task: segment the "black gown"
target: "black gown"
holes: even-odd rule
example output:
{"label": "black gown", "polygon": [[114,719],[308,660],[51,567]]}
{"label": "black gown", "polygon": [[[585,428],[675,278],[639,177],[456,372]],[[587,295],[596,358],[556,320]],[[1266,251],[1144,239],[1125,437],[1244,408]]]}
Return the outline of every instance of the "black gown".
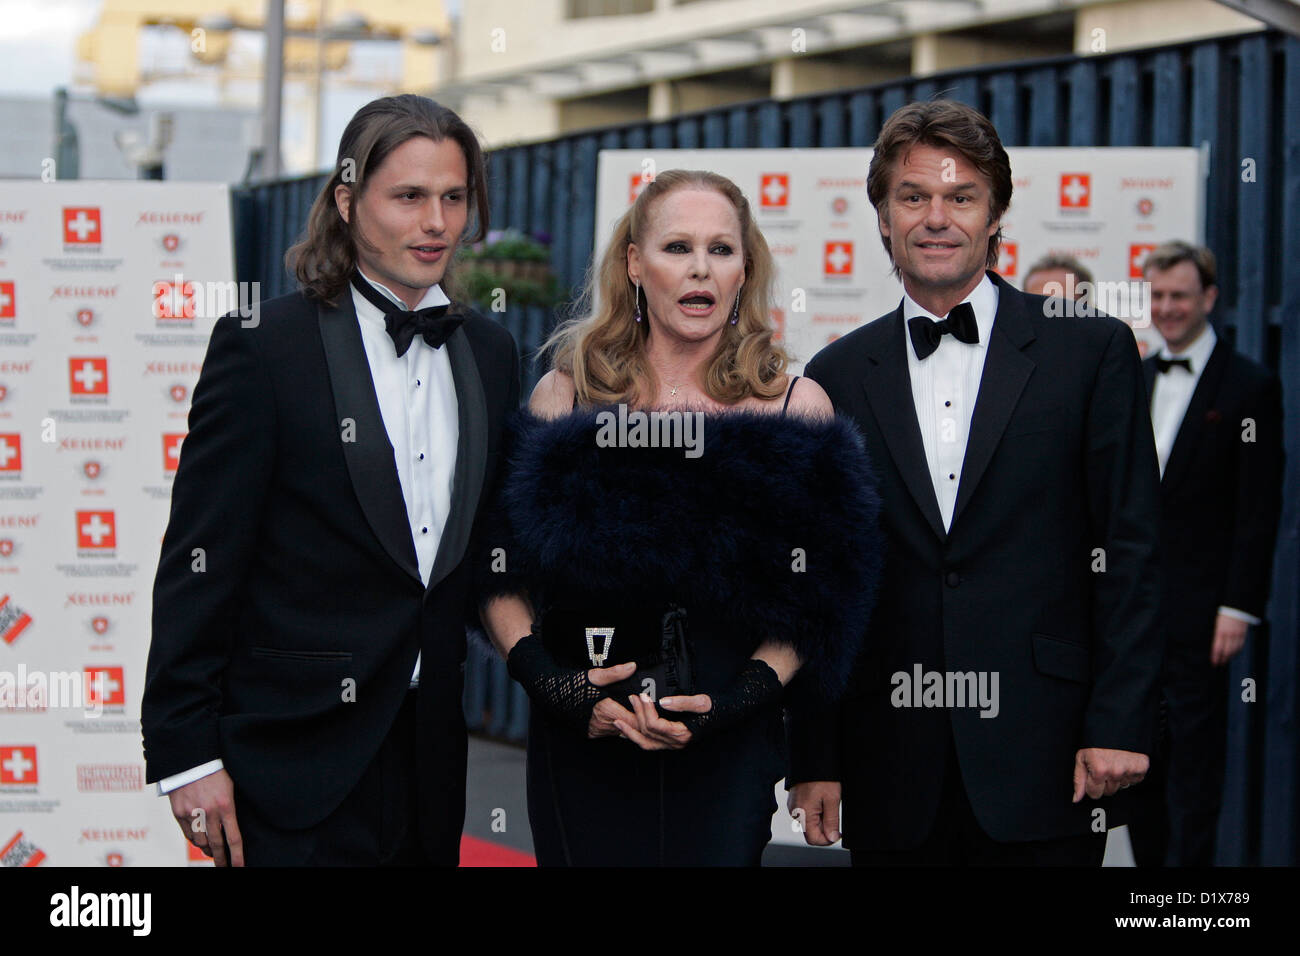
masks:
{"label": "black gown", "polygon": [[[785,774],[786,756],[782,709],[778,704],[754,715],[739,726],[690,743],[680,750],[646,751],[619,737],[592,738],[533,706],[528,739],[527,785],[529,813],[538,865],[613,866],[758,865],[770,835],[775,787]],[[751,653],[735,640],[720,640],[716,633],[727,626],[726,620],[706,620],[700,609],[685,608],[697,692],[715,695],[726,690]],[[587,609],[592,627],[640,619],[650,625],[643,632],[652,635],[664,609],[657,606],[618,607],[618,614]],[[608,665],[642,656],[648,640],[618,646],[628,628],[617,625]],[[548,635],[556,618],[573,619],[553,606],[542,618],[542,635]],[[625,696],[619,701],[631,710]]]}
{"label": "black gown", "polygon": [[[670,605],[684,609],[697,693],[724,693],[757,647],[769,636],[793,644],[821,689],[842,687],[869,614],[878,566],[875,485],[855,430],[844,420],[818,425],[748,412],[708,416],[704,455],[693,461],[672,449],[593,449],[591,412],[576,412],[567,419],[533,423],[523,451],[515,454],[504,488],[513,529],[488,533],[508,536],[515,570],[509,583],[495,582],[500,593],[522,584],[539,615],[542,640],[563,667],[589,668],[582,626],[616,628],[606,666],[641,657],[656,640],[662,615]],[[783,709],[779,702],[750,715],[739,725],[694,739],[680,750],[646,751],[619,737],[596,738],[533,704],[527,746],[528,806],[537,859],[540,866],[757,866],[770,836],[776,786],[787,770]],[[809,545],[819,564],[839,567],[838,575],[790,575],[791,541]],[[791,453],[801,457],[799,467],[779,467]],[[818,491],[832,496],[829,507],[814,495]]]}

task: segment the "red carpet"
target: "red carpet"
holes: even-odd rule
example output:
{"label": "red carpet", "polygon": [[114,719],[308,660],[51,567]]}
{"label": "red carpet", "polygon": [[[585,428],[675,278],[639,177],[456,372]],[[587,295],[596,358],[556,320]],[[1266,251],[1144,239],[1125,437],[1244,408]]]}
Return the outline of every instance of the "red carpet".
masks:
{"label": "red carpet", "polygon": [[460,853],[460,866],[465,867],[536,867],[536,861],[532,855],[484,840],[463,835]]}

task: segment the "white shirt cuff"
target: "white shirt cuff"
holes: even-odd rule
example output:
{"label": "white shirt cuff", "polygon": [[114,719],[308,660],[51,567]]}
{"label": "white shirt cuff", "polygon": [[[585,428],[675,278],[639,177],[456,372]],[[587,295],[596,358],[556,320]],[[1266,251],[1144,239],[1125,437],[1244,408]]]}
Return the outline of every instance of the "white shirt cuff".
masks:
{"label": "white shirt cuff", "polygon": [[184,772],[164,778],[157,783],[158,795],[164,795],[172,791],[202,778],[223,769],[223,763],[221,759],[217,758]]}
{"label": "white shirt cuff", "polygon": [[1254,626],[1258,626],[1262,623],[1261,619],[1242,611],[1233,608],[1225,607],[1219,607],[1218,613],[1247,623]]}

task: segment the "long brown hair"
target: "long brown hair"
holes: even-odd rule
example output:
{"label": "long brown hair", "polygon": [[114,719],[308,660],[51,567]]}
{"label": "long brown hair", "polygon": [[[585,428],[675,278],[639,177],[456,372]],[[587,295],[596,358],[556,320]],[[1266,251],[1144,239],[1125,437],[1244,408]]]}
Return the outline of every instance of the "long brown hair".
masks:
{"label": "long brown hair", "polygon": [[[875,143],[867,180],[869,198],[879,215],[888,201],[893,169],[912,146],[919,144],[939,149],[951,149],[961,155],[987,179],[991,188],[989,225],[1001,219],[1010,203],[1013,186],[1009,160],[994,126],[983,114],[971,107],[953,100],[938,99],[911,103],[897,109],[884,124]],[[996,269],[1003,232],[1000,227],[987,241],[986,267]],[[892,264],[893,254],[890,239],[882,234],[881,239]]]}
{"label": "long brown hair", "polygon": [[781,378],[790,360],[784,350],[773,342],[772,293],[775,271],[772,256],[743,193],[731,180],[707,170],[664,170],[645,186],[629,210],[620,219],[598,265],[590,271],[576,311],[579,316],[560,325],[543,346],[554,367],[573,376],[578,403],[588,405],[627,403],[635,405],[655,398],[658,384],[644,352],[649,322],[635,322],[634,286],[628,276],[628,244],[641,241],[646,225],[660,200],[677,189],[696,188],[718,191],[734,206],[739,220],[745,267],[737,324],[724,324],[719,344],[707,367],[704,383],[706,395],[716,401],[730,405],[751,396],[770,399],[782,394]]}
{"label": "long brown hair", "polygon": [[[346,286],[357,263],[356,246],[366,241],[360,233],[355,207],[369,180],[393,151],[413,137],[424,136],[438,142],[449,139],[458,143],[465,157],[471,201],[470,218],[461,241],[475,242],[487,234],[489,217],[484,156],[476,134],[455,112],[430,99],[412,93],[377,99],[360,108],[347,125],[339,144],[335,169],[311,206],[304,236],[286,252],[285,263],[307,295],[333,305]],[[340,215],[333,195],[340,184],[350,188],[348,221]]]}

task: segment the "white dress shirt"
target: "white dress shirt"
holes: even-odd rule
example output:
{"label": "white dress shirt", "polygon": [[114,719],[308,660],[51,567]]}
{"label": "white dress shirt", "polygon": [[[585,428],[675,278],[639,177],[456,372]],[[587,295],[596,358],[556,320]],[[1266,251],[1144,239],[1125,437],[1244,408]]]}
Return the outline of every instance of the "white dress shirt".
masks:
{"label": "white dress shirt", "polygon": [[904,337],[914,404],[927,462],[945,529],[950,529],[975,405],[999,298],[997,289],[985,274],[979,283],[963,301],[971,303],[979,333],[978,344],[963,343],[950,334],[943,335],[936,350],[925,359],[917,359],[906,321],[918,315],[938,321],[946,317],[928,312],[906,294],[903,299]]}
{"label": "white dress shirt", "polygon": [[[1217,342],[1217,335],[1208,321],[1203,331],[1183,352],[1175,354],[1165,345],[1158,354],[1162,359],[1187,358],[1190,362],[1190,371],[1175,366],[1165,373],[1157,371],[1154,378],[1151,400],[1151,413],[1160,473],[1162,478],[1192,396]],[[1219,607],[1219,613],[1257,626],[1260,622],[1259,618],[1235,608]]]}
{"label": "white dress shirt", "polygon": [[1174,355],[1165,344],[1157,354],[1163,359],[1186,358],[1192,363],[1190,372],[1177,366],[1165,373],[1157,372],[1154,379],[1151,402],[1151,413],[1160,471],[1163,476],[1174,444],[1193,393],[1201,375],[1217,342],[1217,336],[1208,322],[1201,334],[1181,353]]}
{"label": "white dress shirt", "polygon": [[[449,514],[458,442],[458,402],[447,348],[432,349],[418,334],[403,357],[397,356],[392,338],[387,334],[382,311],[349,286],[385,430],[391,443],[422,581],[427,587],[438,545]],[[159,781],[160,796],[223,768],[219,758]],[[449,304],[449,300],[439,285],[428,289],[416,308]],[[384,285],[365,277],[384,296],[405,308],[404,304]],[[410,686],[418,685],[421,660],[418,654]]]}

